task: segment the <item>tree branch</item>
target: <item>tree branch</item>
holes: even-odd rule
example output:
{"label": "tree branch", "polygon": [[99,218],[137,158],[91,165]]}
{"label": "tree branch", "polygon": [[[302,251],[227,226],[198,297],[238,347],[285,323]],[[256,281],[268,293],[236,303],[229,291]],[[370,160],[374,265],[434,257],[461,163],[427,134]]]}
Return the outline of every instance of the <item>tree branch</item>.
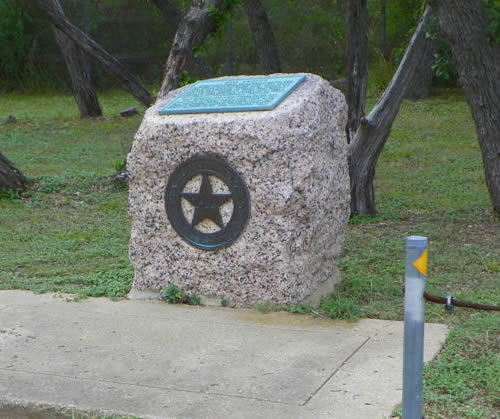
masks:
{"label": "tree branch", "polygon": [[146,107],[150,106],[152,102],[152,97],[131,72],[126,69],[121,63],[106,51],[98,44],[72,24],[63,16],[58,15],[52,11],[46,0],[31,0],[36,5],[55,27],[65,34],[69,38],[79,45],[81,49],[98,60],[105,69],[115,76],[120,79],[125,90],[132,94],[138,101]]}
{"label": "tree branch", "polygon": [[258,54],[261,67],[263,74],[279,73],[281,70],[279,55],[271,25],[269,21],[267,13],[260,0],[244,0],[244,5],[248,18],[249,26],[252,34],[252,38]]}
{"label": "tree branch", "polygon": [[349,144],[355,135],[364,116],[364,111],[368,73],[368,67],[367,63],[368,59],[368,19],[367,0],[350,0],[348,6],[348,18],[347,31],[348,45],[347,49],[348,53],[347,64],[348,71],[347,84],[346,100],[348,104],[348,121],[346,127],[347,140]]}
{"label": "tree branch", "polygon": [[[366,118],[367,124],[376,127],[380,129],[389,130],[399,110],[400,105],[406,92],[406,88],[413,77],[416,66],[423,54],[425,45],[426,29],[426,22],[431,13],[430,7],[426,6],[416,30],[411,39],[401,62],[389,85],[375,106]],[[355,139],[350,143],[350,154],[355,154],[357,149],[361,148],[363,142],[360,135],[356,135]],[[379,148],[380,144],[376,145],[372,143],[371,147]]]}
{"label": "tree branch", "polygon": [[373,185],[376,163],[390,132],[394,120],[397,114],[409,83],[413,77],[416,66],[424,54],[426,32],[425,28],[427,19],[431,12],[430,8],[427,6],[424,11],[416,30],[408,46],[404,56],[398,68],[389,85],[379,101],[367,117],[363,120],[349,146],[351,193],[351,210],[352,214],[376,215],[376,210]]}
{"label": "tree branch", "polygon": [[164,96],[171,90],[177,88],[179,77],[192,54],[193,48],[200,46],[210,32],[216,29],[218,23],[208,8],[215,7],[222,12],[227,11],[227,6],[223,0],[193,0],[192,5],[185,17],[181,20],[172,45],[166,65],[164,78],[159,96]]}
{"label": "tree branch", "polygon": [[[91,79],[90,68],[88,64],[86,55],[80,47],[63,32],[53,26],[54,33],[58,44],[63,55],[72,83],[72,92],[80,112],[80,118],[99,116],[103,114]],[[60,4],[59,0],[48,0],[45,4],[50,7],[52,12],[66,19],[63,9]]]}

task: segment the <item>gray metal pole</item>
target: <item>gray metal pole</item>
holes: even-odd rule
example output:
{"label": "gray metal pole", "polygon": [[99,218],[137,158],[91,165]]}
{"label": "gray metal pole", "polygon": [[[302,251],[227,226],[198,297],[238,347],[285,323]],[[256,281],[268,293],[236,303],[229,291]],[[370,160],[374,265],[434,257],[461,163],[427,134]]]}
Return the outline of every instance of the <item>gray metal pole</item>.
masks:
{"label": "gray metal pole", "polygon": [[424,337],[424,301],[423,296],[427,271],[427,251],[428,241],[426,237],[411,236],[406,239],[406,262],[405,279],[404,344],[403,367],[403,419],[421,419],[422,401],[422,380]]}

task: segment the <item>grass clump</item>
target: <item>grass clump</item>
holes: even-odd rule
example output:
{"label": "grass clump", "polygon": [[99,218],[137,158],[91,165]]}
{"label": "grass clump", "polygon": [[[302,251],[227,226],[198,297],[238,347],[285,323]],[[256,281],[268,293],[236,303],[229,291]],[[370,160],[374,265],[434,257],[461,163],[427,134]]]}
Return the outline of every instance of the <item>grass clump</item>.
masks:
{"label": "grass clump", "polygon": [[261,313],[268,313],[272,311],[272,307],[270,305],[266,304],[258,304],[257,306],[257,310]]}
{"label": "grass clump", "polygon": [[56,275],[47,277],[43,276],[35,276],[27,278],[19,275],[13,275],[10,281],[5,284],[0,289],[22,289],[31,290],[36,293],[54,292],[76,294],[77,298],[96,297],[104,297],[114,298],[125,297],[129,291],[132,283],[134,273],[132,267],[128,264],[122,264],[124,265],[110,266],[103,270],[95,272],[90,272],[84,275]]}
{"label": "grass clump", "polygon": [[175,285],[170,285],[165,288],[163,292],[163,296],[164,300],[171,304],[175,304],[180,303],[186,298],[182,289]]}
{"label": "grass clump", "polygon": [[13,190],[4,188],[0,188],[0,202],[1,200],[10,201],[19,201],[20,199],[20,192],[18,191]]}
{"label": "grass clump", "polygon": [[194,305],[201,305],[201,297],[194,293],[189,296],[189,304]]}
{"label": "grass clump", "polygon": [[293,305],[283,306],[283,310],[287,311],[291,313],[300,314],[312,313],[314,309],[313,304],[308,302],[302,302],[295,305]]}
{"label": "grass clump", "polygon": [[178,304],[201,305],[201,297],[194,293],[186,294],[181,288],[173,284],[168,286],[163,290],[162,295],[162,299],[171,304]]}
{"label": "grass clump", "polygon": [[320,304],[320,308],[322,312],[328,317],[334,319],[340,319],[344,320],[355,321],[359,319],[362,314],[357,302],[353,299],[347,298],[338,298],[334,299],[330,298],[323,298]]}

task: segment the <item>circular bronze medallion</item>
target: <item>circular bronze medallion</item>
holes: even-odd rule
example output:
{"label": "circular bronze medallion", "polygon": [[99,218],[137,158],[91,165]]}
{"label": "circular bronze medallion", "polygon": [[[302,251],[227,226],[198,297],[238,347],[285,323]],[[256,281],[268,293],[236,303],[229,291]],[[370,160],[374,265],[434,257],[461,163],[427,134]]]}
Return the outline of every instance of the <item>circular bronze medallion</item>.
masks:
{"label": "circular bronze medallion", "polygon": [[195,156],[180,164],[170,176],[165,194],[165,208],[171,224],[178,234],[191,245],[203,250],[214,250],[228,246],[237,239],[244,229],[250,216],[250,198],[246,185],[238,173],[222,160],[209,156]]}

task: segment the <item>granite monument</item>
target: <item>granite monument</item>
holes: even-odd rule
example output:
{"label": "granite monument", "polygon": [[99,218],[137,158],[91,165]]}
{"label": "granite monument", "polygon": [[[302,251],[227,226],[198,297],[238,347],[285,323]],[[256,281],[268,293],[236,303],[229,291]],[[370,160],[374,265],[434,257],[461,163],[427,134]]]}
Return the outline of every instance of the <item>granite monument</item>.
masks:
{"label": "granite monument", "polygon": [[349,184],[345,130],[347,108],[343,95],[318,76],[309,74],[245,77],[230,77],[205,81],[170,92],[147,111],[135,138],[127,163],[129,175],[129,213],[132,223],[129,255],[136,272],[130,298],[157,298],[162,289],[172,285],[201,296],[203,302],[216,304],[223,300],[234,306],[249,306],[257,304],[294,304],[308,299],[315,302],[332,290],[339,279],[337,265],[349,216]]}

